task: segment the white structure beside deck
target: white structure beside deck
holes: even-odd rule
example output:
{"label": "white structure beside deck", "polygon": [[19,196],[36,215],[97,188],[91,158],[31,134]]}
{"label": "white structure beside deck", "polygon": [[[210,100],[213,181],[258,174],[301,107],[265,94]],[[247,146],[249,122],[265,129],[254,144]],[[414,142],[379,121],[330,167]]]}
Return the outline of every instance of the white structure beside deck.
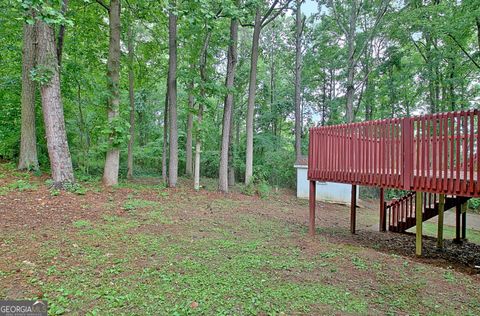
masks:
{"label": "white structure beside deck", "polygon": [[[316,186],[316,200],[319,201],[347,204],[349,204],[351,200],[351,193],[352,185],[348,184],[329,182],[321,182],[317,181]],[[307,178],[308,166],[308,162],[306,157],[297,161],[294,166],[296,168],[297,182],[297,198],[308,199],[309,197],[309,182]],[[357,187],[357,197],[358,195],[358,185]]]}

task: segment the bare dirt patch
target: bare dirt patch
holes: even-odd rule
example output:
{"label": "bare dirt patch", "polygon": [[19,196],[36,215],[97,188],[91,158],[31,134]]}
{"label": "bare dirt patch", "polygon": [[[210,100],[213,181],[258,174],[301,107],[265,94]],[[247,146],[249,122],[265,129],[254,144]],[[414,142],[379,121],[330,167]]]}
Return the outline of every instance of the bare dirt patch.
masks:
{"label": "bare dirt patch", "polygon": [[[217,300],[219,306],[234,298],[200,298],[220,281],[227,291],[234,286],[237,296],[246,295],[240,306],[232,307],[240,313],[254,299],[267,305],[255,309],[259,314],[273,307],[260,294],[277,301],[280,311],[326,311],[337,314],[429,313],[449,313],[454,310],[459,311],[480,310],[477,290],[480,280],[471,267],[477,258],[478,246],[469,244],[458,246],[447,242],[445,252],[436,252],[433,238],[425,238],[425,258],[415,258],[413,236],[376,232],[377,211],[374,203],[364,202],[358,213],[358,234],[352,236],[348,230],[349,207],[342,205],[319,203],[317,209],[317,234],[313,239],[307,235],[308,201],[296,199],[291,191],[283,190],[264,199],[235,192],[226,194],[205,190],[193,191],[189,180],[182,180],[178,189],[165,189],[157,179],[144,179],[112,189],[89,183],[85,195],[63,192],[56,196],[52,195],[43,178],[31,177],[29,181],[37,186],[29,190],[12,190],[0,197],[0,276],[2,283],[12,285],[0,289],[0,296],[14,298],[47,296],[55,305],[62,305],[65,298],[73,302],[68,306],[74,311],[100,308],[100,312],[119,311],[119,300],[128,305],[130,294],[121,292],[124,287],[132,287],[132,295],[138,295],[138,299],[148,298],[151,291],[169,297],[174,303],[167,313],[174,313],[176,306],[188,309],[192,301],[200,302],[198,311],[213,312],[208,300]],[[304,300],[301,306],[292,305],[280,307],[282,303],[294,298]],[[5,183],[16,181],[17,176],[4,176]],[[262,278],[271,281],[255,290]],[[313,305],[309,294],[319,298]],[[252,274],[262,275],[259,280],[252,278]],[[148,300],[142,306],[155,304]],[[190,299],[190,292],[198,296]],[[437,310],[439,302],[446,302]]]}

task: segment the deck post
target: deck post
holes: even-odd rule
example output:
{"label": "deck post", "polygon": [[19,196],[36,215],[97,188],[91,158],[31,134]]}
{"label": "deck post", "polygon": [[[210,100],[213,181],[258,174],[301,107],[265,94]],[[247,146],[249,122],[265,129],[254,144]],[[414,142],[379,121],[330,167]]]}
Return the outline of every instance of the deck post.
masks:
{"label": "deck post", "polygon": [[442,250],[443,246],[443,234],[444,220],[445,200],[445,194],[440,194],[439,196],[438,217],[438,221],[437,242],[437,248]]}
{"label": "deck post", "polygon": [[467,203],[465,203],[461,205],[462,218],[461,223],[461,237],[464,241],[466,238],[466,217],[467,207]]}
{"label": "deck post", "polygon": [[310,210],[309,215],[309,232],[310,236],[314,236],[315,234],[315,217],[316,197],[316,181],[311,180],[310,182],[309,203]]}
{"label": "deck post", "polygon": [[351,216],[350,229],[352,234],[355,234],[356,230],[356,212],[357,202],[356,204],[357,198],[357,187],[356,185],[352,185],[351,198]]}
{"label": "deck post", "polygon": [[386,220],[385,207],[384,188],[380,188],[380,216],[379,231],[381,232],[385,232],[386,230]]}
{"label": "deck post", "polygon": [[423,222],[422,215],[423,197],[423,193],[418,191],[416,193],[415,207],[416,211],[416,255],[421,257],[422,253],[422,226]]}
{"label": "deck post", "polygon": [[455,239],[452,241],[455,243],[461,243],[461,205],[459,204],[456,205],[456,209],[455,234]]}

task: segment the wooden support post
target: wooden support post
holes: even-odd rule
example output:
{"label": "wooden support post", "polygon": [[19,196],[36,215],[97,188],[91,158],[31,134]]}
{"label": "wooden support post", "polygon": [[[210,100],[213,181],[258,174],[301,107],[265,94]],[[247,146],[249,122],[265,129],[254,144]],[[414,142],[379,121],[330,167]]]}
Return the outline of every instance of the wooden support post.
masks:
{"label": "wooden support post", "polygon": [[417,191],[416,194],[416,200],[415,204],[416,214],[416,255],[421,257],[422,253],[422,231],[423,217],[422,219],[423,211],[423,193]]}
{"label": "wooden support post", "polygon": [[466,217],[467,207],[467,203],[465,203],[461,205],[461,213],[462,211],[461,218],[461,237],[464,241],[466,238]]}
{"label": "wooden support post", "polygon": [[385,203],[384,192],[384,188],[380,188],[380,216],[379,231],[384,232],[386,231],[386,222]]}
{"label": "wooden support post", "polygon": [[351,216],[350,229],[352,234],[355,234],[356,230],[356,214],[357,202],[356,204],[357,198],[357,187],[356,185],[352,185],[351,198]]}
{"label": "wooden support post", "polygon": [[443,232],[444,220],[445,200],[445,194],[440,194],[439,196],[438,217],[438,221],[437,242],[437,248],[442,249],[444,244],[443,239]]}
{"label": "wooden support post", "polygon": [[309,234],[312,236],[316,235],[315,234],[315,217],[316,197],[316,181],[310,181],[309,203],[310,208],[309,221]]}
{"label": "wooden support post", "polygon": [[461,241],[461,205],[459,204],[457,205],[456,206],[456,214],[455,235],[456,236],[454,240],[452,241],[455,243],[460,243]]}

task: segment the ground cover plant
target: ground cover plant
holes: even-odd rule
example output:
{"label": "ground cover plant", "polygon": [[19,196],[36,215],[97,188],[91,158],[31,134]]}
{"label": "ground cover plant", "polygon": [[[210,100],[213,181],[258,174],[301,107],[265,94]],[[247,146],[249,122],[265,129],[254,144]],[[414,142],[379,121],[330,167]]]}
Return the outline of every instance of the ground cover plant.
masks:
{"label": "ground cover plant", "polygon": [[[273,192],[267,197],[247,196],[237,192],[226,195],[206,190],[195,192],[185,186],[174,190],[162,188],[148,179],[136,184],[107,188],[95,183],[85,183],[86,191],[84,195],[63,191],[52,197],[43,177],[30,176],[28,190],[14,190],[0,197],[1,222],[0,239],[0,298],[43,298],[48,301],[50,315],[71,314],[103,315],[107,314],[214,315],[370,314],[477,315],[480,311],[479,279],[467,265],[450,258],[433,261],[428,253],[424,259],[415,259],[412,249],[387,248],[395,244],[413,245],[413,239],[392,234],[377,234],[368,228],[376,218],[376,209],[367,205],[359,211],[360,234],[352,237],[348,232],[348,207],[321,203],[320,227],[315,238],[308,237],[306,228],[308,205],[306,201],[296,199],[290,191]],[[2,165],[1,187],[9,187],[20,178]],[[182,184],[191,180],[181,179]]]}

